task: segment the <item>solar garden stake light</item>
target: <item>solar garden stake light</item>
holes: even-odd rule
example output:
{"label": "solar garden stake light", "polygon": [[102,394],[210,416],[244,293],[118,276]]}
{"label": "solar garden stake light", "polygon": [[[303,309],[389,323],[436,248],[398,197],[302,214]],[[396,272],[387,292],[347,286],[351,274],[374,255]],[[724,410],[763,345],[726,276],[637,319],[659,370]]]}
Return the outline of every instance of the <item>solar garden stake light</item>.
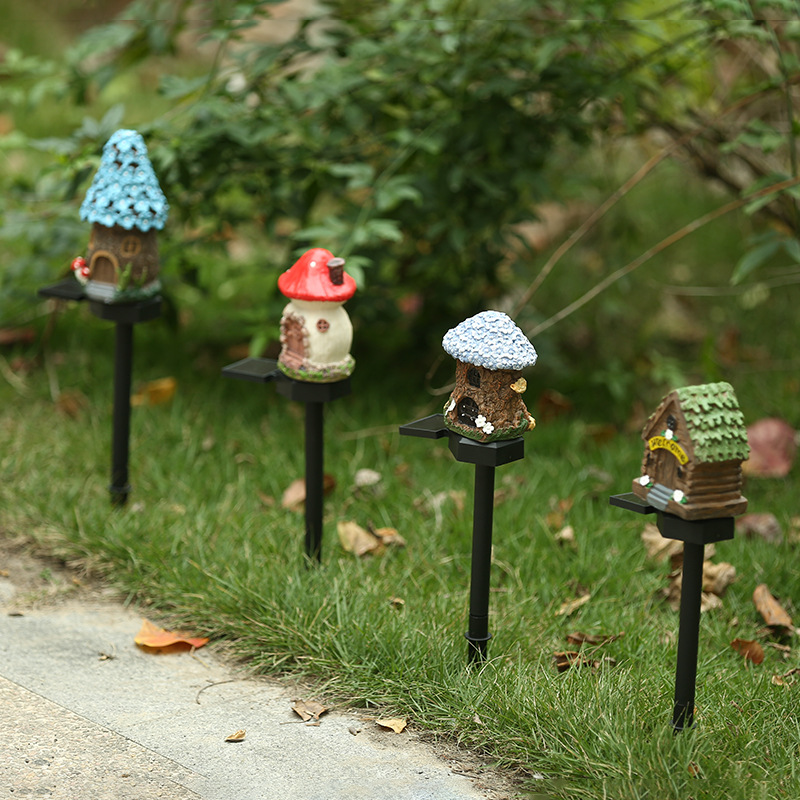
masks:
{"label": "solar garden stake light", "polygon": [[247,358],[223,368],[223,374],[235,378],[262,383],[275,382],[278,394],[305,404],[305,524],[305,553],[310,561],[320,562],[322,547],[324,435],[323,412],[324,404],[351,393],[350,379],[355,363],[350,351],[353,329],[343,303],[356,292],[355,280],[344,271],[344,259],[335,257],[327,249],[315,248],[308,251],[289,269],[279,276],[278,288],[290,300],[283,312],[280,325],[281,352],[278,359]]}
{"label": "solar garden stake light", "polygon": [[672,725],[676,732],[692,727],[694,719],[700,613],[705,545],[734,538],[734,516],[745,512],[747,501],[741,494],[742,484],[741,462],[750,454],[743,418],[733,388],[726,382],[678,388],[665,397],[645,425],[642,436],[646,442],[640,475],[633,480],[632,492],[610,497],[611,504],[642,514],[656,513],[658,527],[663,537],[684,541],[684,550],[675,692]]}
{"label": "solar garden stake light", "polygon": [[527,385],[521,373],[524,368],[535,364],[537,357],[534,347],[509,317],[501,312],[487,311],[473,316],[447,332],[443,340],[444,350],[456,359],[456,385],[441,414],[434,415],[400,426],[400,434],[432,439],[447,437],[450,449],[457,461],[475,464],[475,469],[469,622],[466,637],[468,641],[468,663],[480,663],[486,660],[489,638],[489,604],[495,468],[524,457],[524,442],[520,435],[536,426],[521,397]]}
{"label": "solar garden stake light", "polygon": [[146,145],[140,134],[133,130],[121,129],[114,133],[104,146],[100,165],[80,209],[80,218],[93,224],[86,257],[78,256],[71,264],[76,279],[70,278],[40,290],[41,296],[65,300],[88,300],[91,312],[98,318],[116,322],[115,341],[114,396],[112,430],[112,460],[110,492],[112,504],[119,507],[126,505],[131,489],[128,478],[130,423],[130,401],[133,352],[133,325],[158,318],[161,308],[157,231],[163,229],[169,207],[148,157]]}

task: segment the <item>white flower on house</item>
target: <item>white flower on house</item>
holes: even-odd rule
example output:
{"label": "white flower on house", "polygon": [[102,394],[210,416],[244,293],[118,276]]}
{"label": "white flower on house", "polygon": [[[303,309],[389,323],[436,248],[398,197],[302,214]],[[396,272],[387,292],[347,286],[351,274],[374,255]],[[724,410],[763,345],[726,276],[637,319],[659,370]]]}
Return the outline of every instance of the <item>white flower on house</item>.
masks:
{"label": "white flower on house", "polygon": [[649,475],[644,475],[637,479],[641,486],[646,486],[650,484],[651,480]]}
{"label": "white flower on house", "polygon": [[480,414],[475,418],[475,426],[482,430],[487,423],[487,421],[484,415]]}
{"label": "white flower on house", "polygon": [[494,431],[494,427],[493,424],[487,421],[483,426],[483,432],[488,435],[492,433]]}
{"label": "white flower on house", "polygon": [[455,408],[456,404],[455,400],[451,398],[446,410],[446,413],[450,413]]}
{"label": "white flower on house", "polygon": [[675,489],[672,495],[672,498],[675,502],[680,503],[684,501],[685,497],[683,490]]}
{"label": "white flower on house", "polygon": [[674,437],[674,431],[670,429],[666,429],[664,433],[664,437],[668,440],[672,440]]}

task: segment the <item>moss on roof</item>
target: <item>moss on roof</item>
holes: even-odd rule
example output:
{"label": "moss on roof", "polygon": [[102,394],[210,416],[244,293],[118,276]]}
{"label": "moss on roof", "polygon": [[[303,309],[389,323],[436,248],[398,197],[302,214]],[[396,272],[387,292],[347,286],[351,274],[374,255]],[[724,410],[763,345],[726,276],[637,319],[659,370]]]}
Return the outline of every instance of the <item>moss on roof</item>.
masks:
{"label": "moss on roof", "polygon": [[700,462],[721,462],[731,460],[746,460],[749,455],[749,448],[744,420],[733,387],[724,381],[716,383],[690,386],[677,389],[674,393],[677,397],[686,420],[694,447],[695,455]]}

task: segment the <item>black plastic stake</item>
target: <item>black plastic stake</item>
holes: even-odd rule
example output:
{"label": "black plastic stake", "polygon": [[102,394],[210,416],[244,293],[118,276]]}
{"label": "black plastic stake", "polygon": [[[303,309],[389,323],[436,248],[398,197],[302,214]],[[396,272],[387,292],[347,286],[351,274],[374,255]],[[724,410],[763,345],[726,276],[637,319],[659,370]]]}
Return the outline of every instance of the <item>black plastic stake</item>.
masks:
{"label": "black plastic stake", "polygon": [[110,497],[112,505],[120,508],[126,506],[131,490],[129,479],[130,401],[132,378],[133,344],[133,325],[158,318],[161,313],[162,298],[158,295],[129,303],[108,303],[89,298],[85,293],[84,288],[75,278],[66,278],[58,283],[39,289],[39,296],[60,300],[77,301],[89,300],[90,313],[99,318],[115,323],[114,399],[112,421],[112,444]]}
{"label": "black plastic stake", "polygon": [[324,456],[323,421],[323,402],[305,402],[305,474],[306,490],[305,521],[306,525],[305,538],[305,554],[313,561],[320,562],[322,547],[324,478],[323,473]]}
{"label": "black plastic stake", "polygon": [[117,507],[124,506],[127,502],[131,489],[128,478],[130,425],[133,343],[133,325],[119,321],[116,325],[115,346],[114,381],[111,483],[109,488],[112,504]]}
{"label": "black plastic stake", "polygon": [[435,414],[399,427],[402,435],[431,439],[448,438],[448,446],[457,461],[475,464],[475,472],[469,621],[466,636],[468,643],[468,664],[484,663],[487,656],[488,641],[492,638],[489,632],[489,606],[494,497],[495,468],[524,457],[524,443],[522,437],[486,443],[471,440],[456,433],[445,426],[442,414]]}
{"label": "black plastic stake", "polygon": [[288,377],[278,369],[276,359],[247,358],[222,368],[225,376],[258,383],[275,382],[278,393],[291,400],[304,403],[305,409],[305,481],[306,489],[305,512],[305,554],[310,563],[321,562],[323,529],[324,461],[324,426],[323,421],[324,403],[346,396],[351,392],[350,377],[331,383],[315,383],[296,380]]}
{"label": "black plastic stake", "polygon": [[475,468],[473,523],[469,623],[466,635],[468,642],[468,663],[486,661],[488,641],[491,637],[488,627],[493,518],[495,467],[477,464]]}
{"label": "black plastic stake", "polygon": [[632,493],[610,496],[610,504],[640,514],[657,514],[657,527],[664,538],[682,541],[684,545],[677,660],[672,726],[676,734],[693,726],[698,658],[704,550],[706,544],[732,539],[734,535],[734,518],[728,517],[694,520],[685,520],[675,515],[660,511]]}
{"label": "black plastic stake", "polygon": [[673,720],[672,724],[675,730],[679,731],[692,726],[694,716],[697,664],[699,645],[699,632],[704,554],[704,545],[685,542],[684,546],[678,646]]}

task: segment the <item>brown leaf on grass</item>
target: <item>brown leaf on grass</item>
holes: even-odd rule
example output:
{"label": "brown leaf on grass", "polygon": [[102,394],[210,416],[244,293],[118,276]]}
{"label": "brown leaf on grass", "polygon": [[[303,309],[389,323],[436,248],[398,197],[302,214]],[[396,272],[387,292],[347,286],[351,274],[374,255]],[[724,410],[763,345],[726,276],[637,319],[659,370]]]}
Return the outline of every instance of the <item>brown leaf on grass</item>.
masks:
{"label": "brown leaf on grass", "polygon": [[341,521],[336,524],[340,542],[344,550],[360,557],[370,554],[380,556],[388,546],[404,547],[406,542],[396,529],[387,527],[377,528],[370,526],[366,529],[352,521]]}
{"label": "brown leaf on grass", "polygon": [[374,536],[378,537],[385,546],[406,547],[406,542],[396,529],[391,527],[386,527],[374,528],[368,525],[368,529]]}
{"label": "brown leaf on grass", "polygon": [[731,647],[743,656],[746,661],[750,661],[757,665],[761,664],[764,659],[764,652],[762,647],[758,642],[750,640],[745,640],[737,638],[731,642]]}
{"label": "brown leaf on grass", "polygon": [[326,707],[316,701],[310,700],[308,701],[300,699],[293,701],[292,710],[306,722],[313,721],[318,721],[321,716],[329,710]]}
{"label": "brown leaf on grass", "polygon": [[750,448],[750,458],[741,465],[744,474],[755,477],[785,477],[790,470],[797,450],[795,431],[786,421],[776,418],[765,418],[754,423],[747,428],[747,435]]}
{"label": "brown leaf on grass", "polygon": [[727,589],[736,579],[736,569],[730,564],[726,562],[721,562],[716,564],[710,561],[705,561],[703,565],[703,591],[720,597],[724,596]]}
{"label": "brown leaf on grass", "polygon": [[240,729],[225,738],[224,742],[240,742],[244,740],[246,735],[246,730]]}
{"label": "brown leaf on grass", "polygon": [[30,344],[36,339],[36,331],[30,327],[21,327],[19,328],[0,328],[0,346],[8,346],[20,344]]}
{"label": "brown leaf on grass", "polygon": [[783,540],[783,531],[780,524],[774,514],[770,513],[750,513],[736,519],[735,525],[737,533],[751,538],[757,536],[772,544],[780,544]]}
{"label": "brown leaf on grass", "polygon": [[77,390],[66,390],[60,393],[56,402],[56,406],[59,412],[70,418],[75,419],[88,407],[89,403],[88,398],[81,392]]}
{"label": "brown leaf on grass", "polygon": [[600,659],[593,659],[577,651],[563,651],[554,653],[553,657],[556,668],[559,673],[565,672],[572,668],[579,667],[590,667],[595,671],[604,665],[614,666],[617,662],[612,658],[607,657]]}
{"label": "brown leaf on grass", "polygon": [[655,561],[660,562],[669,558],[674,554],[682,552],[683,548],[683,543],[677,540],[665,539],[661,534],[656,525],[648,522],[642,532],[641,537],[647,551],[647,557]]}
{"label": "brown leaf on grass", "polygon": [[[282,496],[281,504],[283,508],[292,511],[303,511],[306,498],[306,487],[304,478],[296,479],[287,487]],[[336,484],[335,478],[328,474],[323,475],[323,494],[327,495],[335,488]]]}
{"label": "brown leaf on grass", "polygon": [[393,731],[394,733],[398,734],[404,731],[407,726],[407,720],[400,718],[385,718],[376,720],[376,724],[382,728]]}
{"label": "brown leaf on grass", "polygon": [[177,381],[172,377],[166,377],[145,383],[131,398],[131,405],[135,407],[138,406],[148,405],[152,406],[167,403],[173,399],[177,386]]}
{"label": "brown leaf on grass", "polygon": [[587,603],[588,603],[591,598],[591,594],[587,593],[575,599],[563,602],[556,613],[556,616],[569,616]]}
{"label": "brown leaf on grass", "polygon": [[[701,594],[701,611],[704,612],[722,607],[721,597],[736,578],[736,569],[725,561],[715,565],[712,561],[705,561],[703,567],[703,590]],[[669,574],[669,586],[663,590],[663,594],[670,606],[675,611],[679,610],[682,591],[682,568],[678,568]]]}
{"label": "brown leaf on grass", "polygon": [[771,681],[773,685],[784,686],[792,686],[795,682],[794,676],[800,672],[800,667],[791,669],[787,672],[780,675],[776,674],[773,675]]}
{"label": "brown leaf on grass", "polygon": [[567,634],[566,639],[568,643],[579,646],[583,644],[587,644],[599,647],[624,637],[624,632],[612,635],[594,635],[581,632],[575,632]]}
{"label": "brown leaf on grass", "polygon": [[177,632],[168,631],[154,624],[147,619],[143,619],[142,626],[139,632],[134,639],[135,644],[149,652],[176,652],[189,649],[201,648],[210,640],[204,637],[190,637],[184,634]]}
{"label": "brown leaf on grass", "polygon": [[792,619],[782,606],[778,602],[771,593],[766,584],[760,584],[755,589],[753,595],[753,602],[764,620],[767,626],[771,628],[775,633],[784,634],[792,628]]}

